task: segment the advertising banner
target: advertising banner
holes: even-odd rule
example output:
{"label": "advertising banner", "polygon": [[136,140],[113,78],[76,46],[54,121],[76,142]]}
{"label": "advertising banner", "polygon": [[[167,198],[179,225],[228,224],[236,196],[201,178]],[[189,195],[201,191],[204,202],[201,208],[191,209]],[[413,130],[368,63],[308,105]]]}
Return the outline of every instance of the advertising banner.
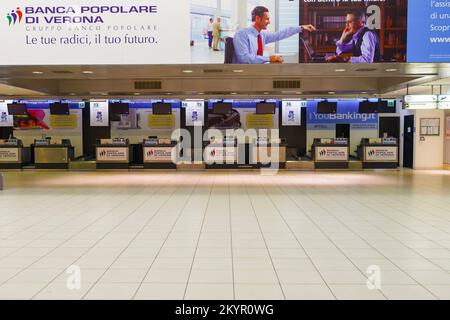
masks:
{"label": "advertising banner", "polygon": [[13,116],[8,115],[8,111],[7,104],[10,102],[6,101],[0,101],[0,127],[13,127]]}
{"label": "advertising banner", "polygon": [[[408,0],[375,0],[371,1],[359,0],[343,1],[305,0],[300,0],[300,25],[311,24],[315,26],[316,31],[302,34],[300,44],[300,62],[307,63],[331,62],[368,63],[391,62],[406,62],[407,41],[406,37]],[[415,1],[418,7],[422,6],[424,1]],[[415,24],[414,29],[419,29]]]}
{"label": "advertising banner", "polygon": [[144,162],[171,162],[172,160],[172,155],[175,150],[175,148],[171,147],[145,147],[144,150]]}
{"label": "advertising banner", "polygon": [[105,127],[109,126],[109,104],[108,100],[91,100],[90,103],[90,126],[93,127]]}
{"label": "advertising banner", "polygon": [[450,2],[446,0],[434,0],[426,1],[408,0],[408,62],[450,62],[450,26],[449,22],[450,16]]}
{"label": "advertising banner", "polygon": [[105,3],[93,0],[68,0],[46,1],[26,0],[21,1],[3,0],[0,4],[0,38],[3,47],[9,49],[0,51],[0,61],[5,65],[90,64],[149,64],[190,63],[189,44],[189,0],[154,0],[150,1],[137,0],[111,0]]}
{"label": "advertising banner", "polygon": [[322,147],[318,146],[320,147],[316,147],[316,155],[315,161],[348,161],[349,154],[348,149],[348,147],[338,147],[340,146],[332,147]]}
{"label": "advertising banner", "polygon": [[375,147],[366,147],[365,150],[365,162],[397,162],[398,160],[398,148],[393,146],[379,146]]}
{"label": "advertising banner", "polygon": [[[12,0],[3,0],[0,4],[0,41],[7,50],[0,51],[0,59],[4,65],[39,65],[152,64],[205,64],[212,63],[265,64],[271,61],[290,63],[333,62],[367,63],[380,62],[406,62],[407,16],[411,19],[412,33],[409,37],[414,43],[410,59],[420,59],[420,48],[427,40],[426,57],[434,62],[445,61],[448,29],[444,23],[445,19],[446,1],[431,1],[423,8],[422,1],[392,0],[371,0],[331,1],[317,0],[279,1],[273,0],[255,1],[226,1],[192,0],[113,0],[103,3],[93,0],[24,0],[19,3]],[[235,49],[225,58],[226,46],[231,41]],[[263,5],[266,10],[253,12],[258,5]],[[256,30],[261,30],[261,47],[258,41]],[[408,1],[413,9],[407,14]],[[266,13],[270,18],[269,24],[266,19]],[[354,14],[346,14],[355,9]]]}
{"label": "advertising banner", "polygon": [[307,120],[308,130],[334,130],[334,124],[350,124],[352,130],[357,130],[378,129],[378,114],[372,114],[360,113],[358,112],[359,106],[359,101],[337,101],[337,113],[333,114],[322,114],[317,112],[317,107],[318,101],[309,101],[307,109]]}
{"label": "advertising banner", "polygon": [[0,148],[0,162],[19,162],[19,149],[17,148]]}
{"label": "advertising banner", "polygon": [[96,160],[99,162],[127,162],[129,158],[128,155],[129,150],[128,147],[119,147],[115,148],[107,147],[100,147],[96,148]]}

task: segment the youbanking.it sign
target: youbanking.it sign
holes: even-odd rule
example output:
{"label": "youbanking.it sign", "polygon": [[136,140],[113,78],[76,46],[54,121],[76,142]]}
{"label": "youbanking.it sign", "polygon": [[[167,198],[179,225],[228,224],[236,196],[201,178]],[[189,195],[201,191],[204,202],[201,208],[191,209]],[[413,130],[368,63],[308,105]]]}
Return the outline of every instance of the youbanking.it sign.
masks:
{"label": "youbanking.it sign", "polygon": [[7,21],[9,26],[13,26],[22,22],[23,15],[23,11],[19,8],[21,7],[17,7],[15,10],[11,10],[11,12],[7,13],[6,16]]}

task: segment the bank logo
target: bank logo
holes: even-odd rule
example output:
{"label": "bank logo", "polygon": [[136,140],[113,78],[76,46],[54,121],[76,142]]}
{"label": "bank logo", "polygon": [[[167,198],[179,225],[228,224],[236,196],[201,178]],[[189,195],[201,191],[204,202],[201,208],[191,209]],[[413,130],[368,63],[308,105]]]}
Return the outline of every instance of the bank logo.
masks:
{"label": "bank logo", "polygon": [[320,156],[326,156],[327,155],[327,151],[325,150],[323,150],[319,152]]}
{"label": "bank logo", "polygon": [[154,156],[154,151],[153,150],[149,150],[147,153],[147,156],[150,157]]}
{"label": "bank logo", "polygon": [[14,25],[16,25],[16,23],[21,23],[23,17],[23,13],[19,7],[17,7],[16,10],[12,10],[11,12],[6,15],[7,21],[8,19],[8,24],[9,26]]}
{"label": "bank logo", "polygon": [[368,151],[368,155],[370,156],[374,156],[375,154],[375,150],[371,149]]}
{"label": "bank logo", "polygon": [[107,155],[107,154],[106,150],[101,151],[99,154],[102,158],[103,157]]}

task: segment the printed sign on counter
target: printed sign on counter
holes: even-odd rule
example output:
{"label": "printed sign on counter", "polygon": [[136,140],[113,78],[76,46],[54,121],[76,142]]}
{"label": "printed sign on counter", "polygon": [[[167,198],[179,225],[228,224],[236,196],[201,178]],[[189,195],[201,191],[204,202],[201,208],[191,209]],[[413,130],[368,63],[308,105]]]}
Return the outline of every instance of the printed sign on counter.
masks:
{"label": "printed sign on counter", "polygon": [[316,146],[316,161],[348,161],[349,154],[348,149],[348,147],[338,147],[340,146],[332,147],[322,147],[318,146],[317,148]]}
{"label": "printed sign on counter", "polygon": [[234,163],[236,160],[236,147],[232,146],[224,147],[219,146],[217,147],[213,146],[209,146],[205,148],[205,162],[210,163],[217,163],[221,164],[226,163]]}
{"label": "printed sign on counter", "polygon": [[129,159],[128,154],[128,147],[119,147],[115,148],[107,147],[97,147],[97,158],[96,158],[98,162],[128,162]]}
{"label": "printed sign on counter", "polygon": [[0,162],[19,162],[19,149],[17,148],[0,148]]}
{"label": "printed sign on counter", "polygon": [[175,147],[145,147],[144,150],[144,162],[172,162],[172,155],[174,151]]}
{"label": "printed sign on counter", "polygon": [[365,150],[365,162],[397,162],[398,160],[398,148],[393,146],[379,146],[375,147],[366,147]]}

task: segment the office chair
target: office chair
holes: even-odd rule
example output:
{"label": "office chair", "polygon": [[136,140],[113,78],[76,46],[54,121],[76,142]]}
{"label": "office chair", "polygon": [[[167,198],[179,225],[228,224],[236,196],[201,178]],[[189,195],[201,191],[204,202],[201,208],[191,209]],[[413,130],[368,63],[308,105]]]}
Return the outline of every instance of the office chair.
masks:
{"label": "office chair", "polygon": [[226,37],[225,40],[225,56],[224,63],[227,64],[232,64],[233,62],[234,50],[233,37]]}

